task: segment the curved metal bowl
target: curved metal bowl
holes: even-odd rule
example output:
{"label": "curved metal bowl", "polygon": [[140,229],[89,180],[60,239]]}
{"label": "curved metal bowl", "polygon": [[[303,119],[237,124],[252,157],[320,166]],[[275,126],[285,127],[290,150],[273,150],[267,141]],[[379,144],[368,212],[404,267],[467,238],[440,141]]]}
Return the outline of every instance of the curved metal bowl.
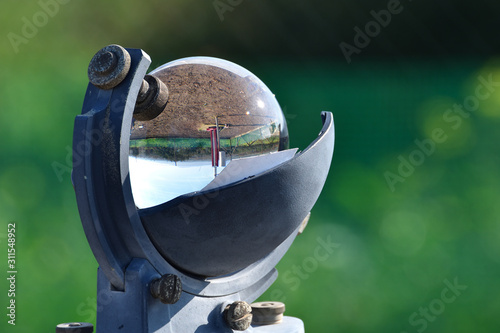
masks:
{"label": "curved metal bowl", "polygon": [[192,274],[209,277],[226,275],[242,269],[266,256],[294,232],[313,207],[325,183],[333,155],[334,141],[334,130],[333,117],[330,112],[322,112],[323,127],[318,137],[305,150],[286,162],[258,175],[243,180],[236,183],[212,190],[187,194],[155,207],[139,210],[139,214],[145,229],[156,248],[166,260],[179,269]]}

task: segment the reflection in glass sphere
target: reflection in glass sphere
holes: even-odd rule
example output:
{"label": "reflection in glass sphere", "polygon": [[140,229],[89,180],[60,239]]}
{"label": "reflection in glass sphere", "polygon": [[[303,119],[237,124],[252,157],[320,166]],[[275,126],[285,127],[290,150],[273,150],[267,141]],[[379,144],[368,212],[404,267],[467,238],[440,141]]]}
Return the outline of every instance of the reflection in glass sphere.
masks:
{"label": "reflection in glass sphere", "polygon": [[155,119],[148,121],[133,120],[130,141],[130,152],[129,161],[130,177],[135,203],[140,208],[146,208],[163,203],[183,194],[201,190],[212,182],[225,168],[231,162],[239,159],[276,152],[288,148],[288,133],[285,119],[276,99],[270,90],[255,75],[238,65],[221,59],[206,57],[191,57],[170,62],[150,73],[165,83],[169,91],[169,99],[164,111]]}

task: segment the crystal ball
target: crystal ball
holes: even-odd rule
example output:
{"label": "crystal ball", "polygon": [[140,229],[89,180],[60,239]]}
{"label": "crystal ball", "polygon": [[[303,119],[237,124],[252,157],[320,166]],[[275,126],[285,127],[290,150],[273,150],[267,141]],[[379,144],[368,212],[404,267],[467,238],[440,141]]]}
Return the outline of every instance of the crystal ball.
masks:
{"label": "crystal ball", "polygon": [[216,178],[224,179],[224,185],[230,184],[232,179],[239,180],[237,168],[229,171],[229,166],[236,161],[241,161],[243,168],[251,168],[259,162],[251,157],[266,155],[288,149],[288,132],[285,117],[274,95],[264,83],[248,70],[232,62],[212,57],[189,57],[170,62],[149,73],[165,83],[169,92],[168,102],[160,115],[149,121],[133,120],[130,139],[129,162],[130,179],[135,203],[138,208],[147,208],[167,202],[181,195],[199,191],[212,187]]}

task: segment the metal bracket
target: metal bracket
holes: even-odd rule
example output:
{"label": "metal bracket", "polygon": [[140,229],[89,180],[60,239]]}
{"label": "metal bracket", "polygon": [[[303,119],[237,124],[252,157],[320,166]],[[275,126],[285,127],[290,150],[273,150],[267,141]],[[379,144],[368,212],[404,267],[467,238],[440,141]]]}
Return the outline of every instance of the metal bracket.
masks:
{"label": "metal bracket", "polygon": [[[183,292],[179,301],[174,304],[164,304],[152,297],[149,291],[149,286],[151,281],[161,276],[145,259],[134,259],[126,269],[125,278],[125,291],[119,291],[114,289],[101,269],[98,272],[97,325],[100,332],[152,332],[165,333],[182,332],[211,333],[215,332],[226,333],[233,332],[224,321],[222,313],[226,305],[236,300],[248,299],[246,292],[216,297],[203,297]],[[273,333],[304,333],[302,321],[296,318],[285,317],[282,323],[273,325],[251,327],[244,332],[262,333],[266,332]],[[260,291],[268,287],[257,282],[255,289]]]}
{"label": "metal bracket", "polygon": [[[73,180],[81,219],[90,246],[98,262],[97,328],[103,333],[122,332],[194,332],[198,333],[221,332],[232,332],[224,321],[222,314],[227,304],[240,300],[251,302],[258,298],[277,278],[276,265],[291,245],[306,217],[320,193],[327,175],[333,152],[334,134],[332,113],[322,112],[323,127],[317,139],[305,150],[286,162],[251,178],[213,190],[183,196],[148,210],[138,211],[133,199],[128,166],[130,129],[138,95],[147,95],[149,90],[143,82],[151,60],[142,50],[110,46],[98,52],[92,61],[93,65],[83,107],[82,112],[75,120],[73,143]],[[175,205],[202,195],[209,195],[215,191],[220,191],[206,210],[207,217],[194,219],[190,225],[178,221]],[[182,284],[181,298],[174,297],[173,304],[164,304],[150,294],[150,283],[166,274],[174,274]],[[250,327],[247,332],[304,333],[303,324],[299,319],[286,317],[281,324]],[[215,218],[213,212],[230,205],[235,211],[224,218]],[[231,242],[214,242],[206,228],[224,233],[223,237]],[[259,189],[259,200],[252,209],[241,207],[242,202],[250,202],[256,189]],[[243,212],[268,230],[258,228],[239,216]],[[159,86],[158,93],[162,98],[155,107],[161,108],[161,104],[169,97]],[[179,253],[181,237],[183,243],[184,253]],[[271,208],[279,210],[279,214],[269,214]],[[112,80],[108,78],[106,73],[112,73]],[[267,210],[261,209],[266,205],[272,207]],[[272,184],[280,188],[275,192]]]}

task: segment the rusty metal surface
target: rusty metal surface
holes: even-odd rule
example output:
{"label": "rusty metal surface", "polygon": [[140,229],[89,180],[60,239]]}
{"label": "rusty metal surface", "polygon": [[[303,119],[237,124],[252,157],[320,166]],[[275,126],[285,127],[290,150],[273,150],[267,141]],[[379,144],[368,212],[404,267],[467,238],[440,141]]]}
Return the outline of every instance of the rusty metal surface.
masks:
{"label": "rusty metal surface", "polygon": [[131,59],[129,53],[122,47],[118,45],[110,45],[105,47],[96,53],[89,64],[88,73],[89,81],[97,87],[105,90],[113,88],[120,84],[127,75],[129,71],[131,63]]}
{"label": "rusty metal surface", "polygon": [[167,86],[160,80],[156,77],[151,75],[146,75],[140,90],[134,112],[134,118],[139,121],[148,121],[153,119],[160,115],[165,108],[169,97],[169,92]]}
{"label": "rusty metal surface", "polygon": [[226,307],[224,313],[225,318],[228,325],[231,329],[238,331],[243,331],[247,330],[250,326],[252,322],[252,308],[247,302],[243,301],[236,301]]}
{"label": "rusty metal surface", "polygon": [[252,325],[271,325],[280,323],[283,319],[283,315],[285,311],[285,304],[281,302],[259,302],[251,304],[252,312],[253,316]]}
{"label": "rusty metal surface", "polygon": [[167,304],[175,304],[180,299],[182,291],[182,284],[181,279],[177,276],[173,274],[167,274],[158,279],[155,280],[151,283],[150,290],[153,297],[159,299],[162,303]]}

